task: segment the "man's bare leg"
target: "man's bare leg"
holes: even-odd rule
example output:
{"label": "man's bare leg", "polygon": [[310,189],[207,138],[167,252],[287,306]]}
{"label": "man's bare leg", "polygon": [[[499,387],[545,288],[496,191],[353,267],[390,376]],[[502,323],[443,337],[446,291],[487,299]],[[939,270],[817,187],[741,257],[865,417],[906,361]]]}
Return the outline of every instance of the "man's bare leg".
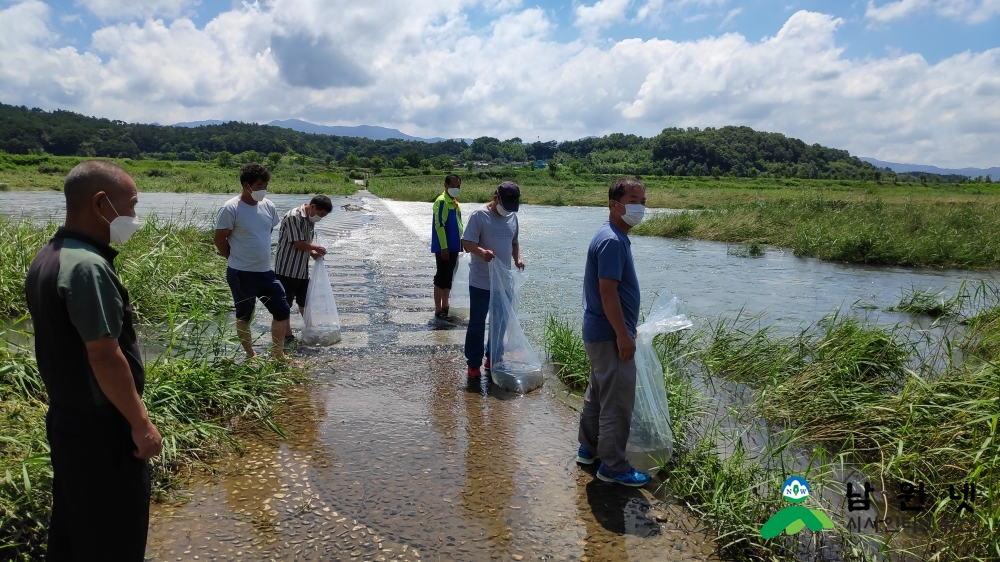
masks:
{"label": "man's bare leg", "polygon": [[283,359],[285,356],[283,350],[283,344],[286,331],[289,325],[289,320],[281,321],[272,321],[271,331],[273,344],[272,347],[272,358],[277,359]]}
{"label": "man's bare leg", "polygon": [[444,306],[443,304],[444,296],[443,297],[444,290],[440,288],[435,285],[434,288],[435,312],[436,313],[440,312]]}
{"label": "man's bare leg", "polygon": [[253,348],[252,344],[250,326],[250,322],[247,320],[237,320],[236,324],[237,332],[241,344],[247,354],[248,357],[253,357],[257,355]]}
{"label": "man's bare leg", "polygon": [[445,310],[450,308],[450,289],[440,289],[441,293],[441,310]]}
{"label": "man's bare leg", "polygon": [[[290,326],[290,318],[287,323],[287,327],[285,331],[285,339],[289,338],[293,335],[292,330]],[[304,316],[304,307],[301,306],[299,307],[300,315]]]}
{"label": "man's bare leg", "polygon": [[282,339],[288,339],[292,337],[293,335],[293,331],[292,333],[290,318],[285,322],[284,338]]}

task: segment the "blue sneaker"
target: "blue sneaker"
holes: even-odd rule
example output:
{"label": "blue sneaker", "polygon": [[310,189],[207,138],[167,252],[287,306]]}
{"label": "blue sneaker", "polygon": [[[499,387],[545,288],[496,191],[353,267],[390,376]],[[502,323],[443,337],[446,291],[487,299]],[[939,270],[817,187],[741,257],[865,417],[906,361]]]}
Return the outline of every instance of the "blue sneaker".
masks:
{"label": "blue sneaker", "polygon": [[620,475],[612,476],[606,472],[603,462],[597,472],[597,477],[601,480],[606,482],[617,483],[632,487],[642,487],[651,481],[651,475],[641,472],[631,468],[626,472]]}
{"label": "blue sneaker", "polygon": [[576,457],[576,463],[583,465],[589,465],[593,464],[595,460],[595,456],[582,446],[580,446]]}

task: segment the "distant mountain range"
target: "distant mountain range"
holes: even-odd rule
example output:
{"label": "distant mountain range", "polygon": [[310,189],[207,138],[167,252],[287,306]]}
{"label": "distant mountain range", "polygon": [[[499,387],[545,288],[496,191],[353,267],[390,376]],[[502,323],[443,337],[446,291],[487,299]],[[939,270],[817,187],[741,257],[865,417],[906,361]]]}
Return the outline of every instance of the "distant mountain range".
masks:
{"label": "distant mountain range", "polygon": [[[429,142],[437,142],[449,140],[441,137],[429,138],[424,138],[408,135],[398,130],[379,126],[362,125],[356,126],[331,126],[319,125],[297,119],[275,120],[266,125],[281,127],[305,133],[321,134],[339,136],[367,138],[373,140],[381,140],[396,139]],[[215,120],[174,123],[173,127],[194,127],[223,124],[227,121]],[[471,143],[472,139],[464,139]]]}
{"label": "distant mountain range", "polygon": [[896,163],[883,161],[868,157],[860,157],[860,159],[881,168],[888,168],[897,173],[915,172],[936,174],[943,175],[960,175],[973,177],[984,176],[990,176],[993,180],[1000,179],[1000,167],[982,168],[961,168],[957,169],[945,168],[930,165],[908,164]]}
{"label": "distant mountain range", "polygon": [[[183,127],[192,128],[202,126],[214,125],[218,125],[226,123],[226,121],[218,120],[206,120],[202,121],[185,122],[177,123],[170,126],[179,127]],[[158,125],[160,124],[155,122],[151,125]]]}

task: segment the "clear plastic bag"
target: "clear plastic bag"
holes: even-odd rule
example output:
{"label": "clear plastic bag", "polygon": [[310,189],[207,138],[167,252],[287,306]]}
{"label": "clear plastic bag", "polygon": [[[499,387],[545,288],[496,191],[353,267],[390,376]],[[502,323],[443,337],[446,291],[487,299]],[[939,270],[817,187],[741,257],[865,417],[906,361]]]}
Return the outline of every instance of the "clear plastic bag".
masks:
{"label": "clear plastic bag", "polygon": [[452,288],[449,295],[451,315],[455,317],[455,310],[463,310],[467,312],[470,307],[469,274],[471,259],[471,254],[462,251],[459,255],[455,268],[453,276]]}
{"label": "clear plastic bag", "polygon": [[522,271],[513,271],[495,258],[489,262],[491,289],[489,316],[489,357],[491,365],[490,375],[494,383],[508,391],[524,394],[542,386],[541,360],[532,348],[521,327],[517,317],[517,293],[523,285],[526,277]]}
{"label": "clear plastic bag", "polygon": [[331,345],[341,341],[341,326],[332,288],[325,265],[323,256],[313,261],[312,273],[307,291],[306,304],[303,316],[305,327],[302,333],[302,342],[311,345]]}
{"label": "clear plastic bag", "polygon": [[637,329],[635,360],[636,366],[636,382],[635,399],[629,437],[626,448],[626,457],[634,468],[644,471],[651,471],[664,464],[670,459],[673,449],[673,436],[670,426],[670,418],[663,374],[664,370],[653,346],[653,340],[657,335],[670,333],[689,328],[693,325],[687,317],[678,313],[679,300],[668,292],[664,291],[656,299],[647,318]]}

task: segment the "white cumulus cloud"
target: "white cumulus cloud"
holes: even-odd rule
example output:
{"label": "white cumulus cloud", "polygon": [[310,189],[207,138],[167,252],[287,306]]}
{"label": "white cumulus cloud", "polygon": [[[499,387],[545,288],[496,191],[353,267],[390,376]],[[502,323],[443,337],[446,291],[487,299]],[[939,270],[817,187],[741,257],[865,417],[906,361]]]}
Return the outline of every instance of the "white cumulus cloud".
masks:
{"label": "white cumulus cloud", "polygon": [[597,31],[609,27],[626,19],[626,11],[631,4],[631,0],[600,0],[591,5],[578,5],[575,10],[576,16],[575,24],[580,27],[592,31]]}
{"label": "white cumulus cloud", "polygon": [[298,118],[322,124],[365,124],[390,126],[418,136],[568,139],[619,132],[654,135],[665,127],[745,125],[888,160],[951,166],[995,166],[1000,138],[1000,48],[959,54],[932,64],[916,53],[850,60],[835,39],[841,19],[803,10],[792,15],[774,35],[757,42],[736,33],[688,41],[626,39],[616,42],[585,34],[577,40],[558,40],[549,12],[535,7],[496,12],[490,25],[474,27],[466,15],[487,5],[463,0],[393,0],[374,9],[358,3],[315,0],[275,0],[269,3],[247,4],[221,14],[201,28],[185,18],[115,23],[97,30],[88,48],[61,47],[48,7],[38,0],[25,0],[0,12],[0,63],[0,101],[52,109],[61,108],[128,121],[168,123],[206,119],[236,119],[266,123],[274,119]]}
{"label": "white cumulus cloud", "polygon": [[874,0],[868,0],[866,16],[874,22],[883,23],[927,11],[932,11],[942,16],[974,24],[986,21],[1000,14],[1000,0],[897,0],[877,6]]}
{"label": "white cumulus cloud", "polygon": [[175,18],[180,16],[193,6],[199,4],[201,0],[76,0],[75,4],[85,8],[100,18],[109,19],[125,19],[155,17]]}

